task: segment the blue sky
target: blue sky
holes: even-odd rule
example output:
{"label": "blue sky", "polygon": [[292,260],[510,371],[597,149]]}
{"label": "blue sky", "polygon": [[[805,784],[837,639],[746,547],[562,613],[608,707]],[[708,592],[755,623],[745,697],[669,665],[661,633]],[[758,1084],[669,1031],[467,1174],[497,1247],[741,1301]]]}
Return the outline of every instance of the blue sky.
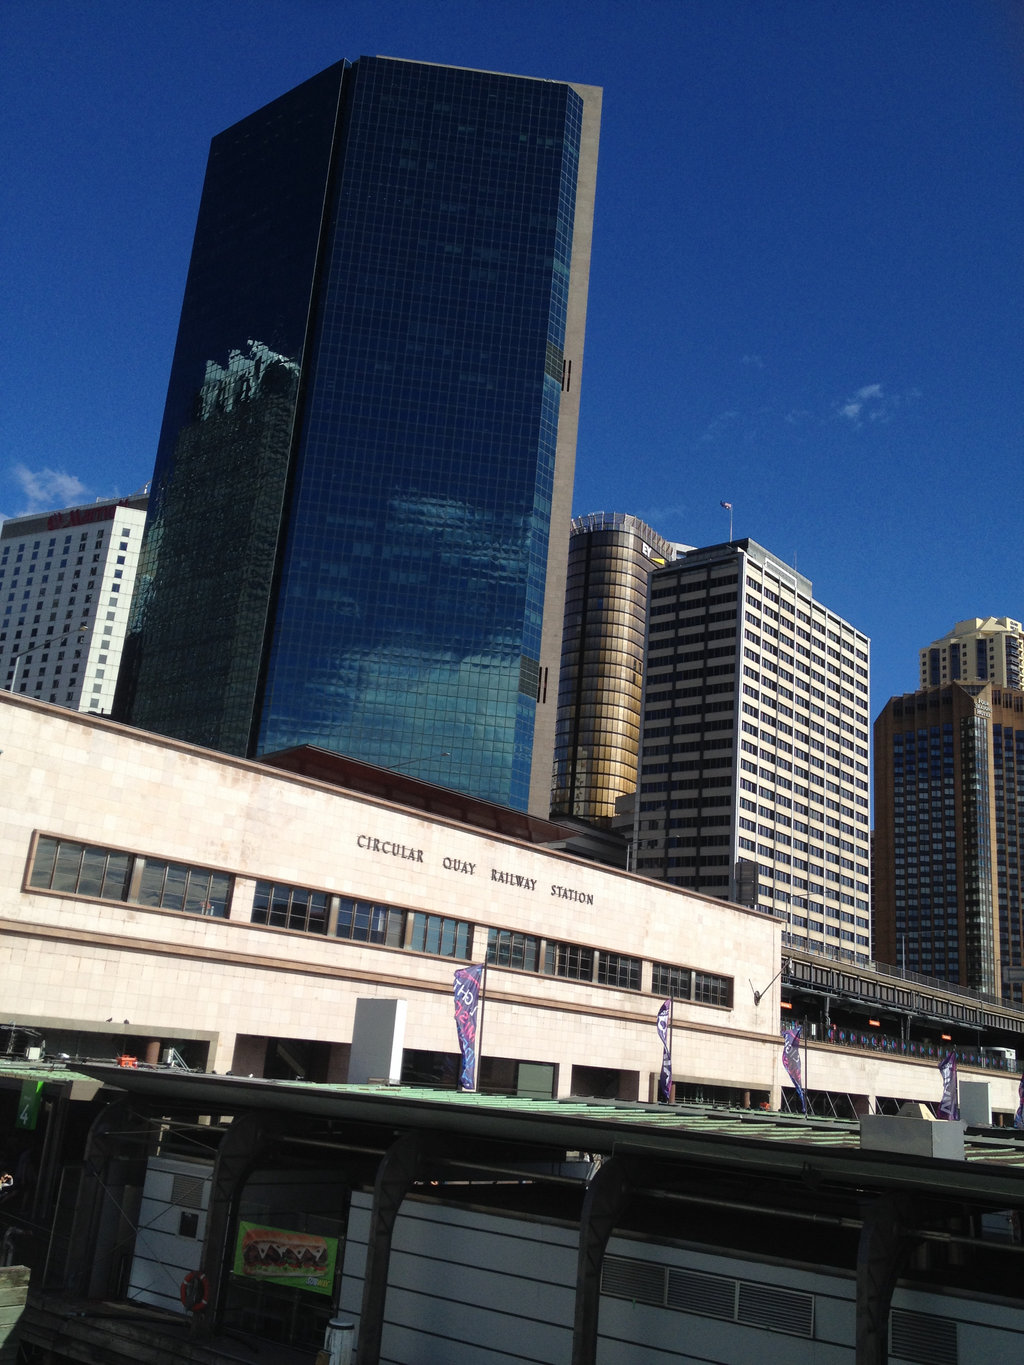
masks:
{"label": "blue sky", "polygon": [[916,686],[917,649],[970,615],[1024,616],[1022,525],[1024,405],[1024,10],[1011,0],[548,0],[406,0],[8,0],[2,22],[3,267],[0,289],[0,516],[136,490],[151,473],[208,145],[212,135],[338,58],[381,54],[599,84],[605,92],[574,509],[634,512],[671,539],[708,545],[729,533],[721,499],[735,504],[735,535],[751,535],[813,580],[817,597],[873,637],[873,712],[892,694]]}

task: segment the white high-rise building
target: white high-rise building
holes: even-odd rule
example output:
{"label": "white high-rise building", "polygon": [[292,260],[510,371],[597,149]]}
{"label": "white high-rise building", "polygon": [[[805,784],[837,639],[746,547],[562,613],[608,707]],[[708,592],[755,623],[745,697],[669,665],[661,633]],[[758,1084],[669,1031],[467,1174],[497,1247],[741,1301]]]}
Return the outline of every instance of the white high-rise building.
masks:
{"label": "white high-rise building", "polygon": [[0,688],[81,711],[104,715],[111,710],[132,598],[148,498],[144,493],[125,498],[8,519],[0,527]]}
{"label": "white high-rise building", "polygon": [[635,868],[639,873],[761,909],[786,921],[784,945],[865,961],[870,956],[869,640],[813,598],[812,582],[747,538],[690,552],[651,575],[640,770],[634,829]]}
{"label": "white high-rise building", "polygon": [[953,682],[972,683],[991,682],[1000,686],[1021,689],[1024,685],[1024,627],[1020,622],[1007,617],[971,618],[958,622],[951,633],[919,651],[920,669],[920,687],[938,686]]}

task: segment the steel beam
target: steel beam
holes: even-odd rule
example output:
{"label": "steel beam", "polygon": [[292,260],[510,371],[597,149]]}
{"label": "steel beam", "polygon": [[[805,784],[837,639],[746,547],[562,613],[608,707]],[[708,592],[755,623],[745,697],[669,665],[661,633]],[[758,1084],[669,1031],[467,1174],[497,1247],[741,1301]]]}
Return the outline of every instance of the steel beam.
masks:
{"label": "steel beam", "polygon": [[612,1157],[604,1162],[588,1185],[581,1212],[579,1236],[572,1355],[572,1365],[595,1365],[597,1345],[601,1276],[606,1247],[630,1194],[626,1166],[622,1158]]}
{"label": "steel beam", "polygon": [[866,1205],[857,1256],[856,1313],[856,1365],[886,1365],[888,1358],[888,1330],[891,1301],[896,1282],[913,1246],[909,1202],[899,1197],[882,1196]]}
{"label": "steel beam", "polygon": [[407,1133],[396,1141],[383,1156],[377,1171],[368,1242],[356,1357],[358,1365],[379,1365],[393,1231],[403,1201],[410,1187],[421,1174],[424,1153],[420,1137],[414,1133]]}

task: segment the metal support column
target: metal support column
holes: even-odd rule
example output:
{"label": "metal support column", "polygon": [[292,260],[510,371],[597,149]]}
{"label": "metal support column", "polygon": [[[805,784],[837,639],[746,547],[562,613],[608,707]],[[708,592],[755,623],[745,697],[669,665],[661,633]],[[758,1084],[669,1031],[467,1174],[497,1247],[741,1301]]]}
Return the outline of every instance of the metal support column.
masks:
{"label": "metal support column", "polygon": [[77,1194],[63,1279],[67,1288],[84,1297],[113,1297],[118,1293],[125,1275],[128,1252],[134,1241],[138,1205],[147,1159],[157,1143],[152,1123],[138,1114],[128,1096],[107,1105],[94,1119],[86,1141],[81,1182]]}
{"label": "metal support column", "polygon": [[595,1365],[597,1344],[601,1275],[605,1252],[609,1238],[628,1199],[629,1191],[626,1169],[622,1158],[611,1157],[603,1164],[590,1182],[584,1199],[580,1222],[572,1354],[572,1365]]}
{"label": "metal support column", "polygon": [[908,1257],[912,1245],[908,1202],[902,1199],[882,1196],[866,1207],[857,1256],[856,1337],[856,1365],[886,1365],[888,1357],[888,1329],[891,1300],[897,1278]]}
{"label": "metal support column", "polygon": [[206,1222],[206,1234],[202,1248],[200,1269],[207,1279],[208,1309],[193,1316],[193,1328],[197,1337],[208,1336],[218,1330],[224,1312],[222,1287],[234,1252],[228,1236],[235,1224],[240,1197],[246,1181],[281,1127],[280,1118],[250,1112],[235,1118],[227,1128],[219,1143],[214,1164],[209,1205]]}
{"label": "metal support column", "polygon": [[356,1354],[358,1365],[379,1365],[392,1238],[395,1222],[408,1189],[421,1173],[424,1153],[419,1136],[409,1132],[398,1139],[384,1155],[378,1168],[374,1190]]}

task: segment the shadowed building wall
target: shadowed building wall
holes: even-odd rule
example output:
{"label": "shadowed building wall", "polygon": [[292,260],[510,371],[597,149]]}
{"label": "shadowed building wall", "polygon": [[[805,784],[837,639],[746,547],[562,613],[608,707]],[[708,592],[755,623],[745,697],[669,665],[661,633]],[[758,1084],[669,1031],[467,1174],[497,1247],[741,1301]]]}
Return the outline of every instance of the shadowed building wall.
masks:
{"label": "shadowed building wall", "polygon": [[1021,862],[1024,857],[1024,692],[987,683],[953,683],[891,698],[875,723],[876,887],[874,908],[877,957],[881,960],[1022,1004],[1022,937]]}

